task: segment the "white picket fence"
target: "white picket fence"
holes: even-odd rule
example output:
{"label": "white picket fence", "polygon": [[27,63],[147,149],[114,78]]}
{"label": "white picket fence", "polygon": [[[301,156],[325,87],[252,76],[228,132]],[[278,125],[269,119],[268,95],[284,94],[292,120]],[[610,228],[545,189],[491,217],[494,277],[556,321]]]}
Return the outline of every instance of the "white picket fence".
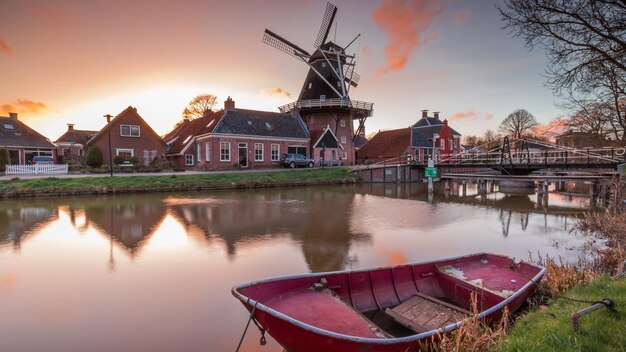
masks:
{"label": "white picket fence", "polygon": [[68,174],[68,164],[36,164],[34,165],[6,165],[6,175],[31,175],[48,174],[52,175],[57,174]]}

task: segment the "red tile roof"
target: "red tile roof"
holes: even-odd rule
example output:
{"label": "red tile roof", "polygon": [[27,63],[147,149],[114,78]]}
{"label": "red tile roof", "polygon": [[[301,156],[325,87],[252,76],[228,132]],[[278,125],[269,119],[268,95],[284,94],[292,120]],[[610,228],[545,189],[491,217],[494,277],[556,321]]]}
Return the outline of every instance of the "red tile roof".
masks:
{"label": "red tile roof", "polygon": [[373,137],[362,147],[358,151],[358,158],[363,159],[367,157],[369,159],[385,159],[399,157],[411,146],[411,128],[403,128],[394,130],[382,131],[378,133]]}
{"label": "red tile roof", "polygon": [[57,139],[54,143],[75,143],[86,144],[86,142],[99,132],[98,131],[86,130],[78,130],[75,129],[67,131]]}
{"label": "red tile roof", "polygon": [[0,146],[8,147],[33,148],[46,148],[51,149],[57,147],[45,137],[19,120],[8,117],[0,116]]}
{"label": "red tile roof", "polygon": [[166,154],[170,155],[175,154],[180,154],[188,144],[192,142],[194,137],[212,132],[215,127],[224,114],[223,110],[215,112],[211,112],[202,117],[191,120],[184,120],[182,124],[177,127],[163,138],[164,142],[168,145],[169,149],[167,150]]}

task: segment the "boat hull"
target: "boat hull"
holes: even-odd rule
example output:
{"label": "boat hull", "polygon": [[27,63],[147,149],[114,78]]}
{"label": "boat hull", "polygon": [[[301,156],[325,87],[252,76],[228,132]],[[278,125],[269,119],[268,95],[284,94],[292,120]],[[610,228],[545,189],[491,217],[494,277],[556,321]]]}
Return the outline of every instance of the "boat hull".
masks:
{"label": "boat hull", "polygon": [[[478,254],[444,260],[367,270],[309,274],[258,281],[234,287],[232,291],[265,330],[288,351],[296,352],[319,351],[420,351],[428,344],[435,343],[441,334],[454,330],[460,325],[460,321],[452,321],[426,331],[417,331],[406,336],[397,337],[377,335],[366,328],[372,326],[362,314],[371,311],[381,311],[395,307],[417,295],[445,297],[461,310],[470,308],[472,294],[476,299],[480,318],[495,319],[501,317],[504,308],[514,311],[522,305],[545,273],[545,269],[531,264],[517,263],[506,257],[488,254]],[[327,286],[324,292],[317,292],[310,287],[321,286],[320,282]]]}

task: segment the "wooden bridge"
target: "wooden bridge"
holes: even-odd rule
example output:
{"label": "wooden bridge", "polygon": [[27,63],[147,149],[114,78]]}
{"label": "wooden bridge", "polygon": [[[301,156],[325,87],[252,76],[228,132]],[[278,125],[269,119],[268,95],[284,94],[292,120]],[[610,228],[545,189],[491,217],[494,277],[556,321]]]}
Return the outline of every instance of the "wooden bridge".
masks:
{"label": "wooden bridge", "polygon": [[[618,165],[626,162],[626,147],[585,148],[581,149],[571,148],[536,140],[526,139],[509,140],[506,136],[501,146],[486,152],[475,153],[465,152],[452,155],[440,155],[435,153],[434,166],[445,172],[473,172],[479,170],[495,170],[504,175],[526,175],[539,170],[583,170],[616,169]],[[414,156],[406,155],[374,164],[369,167],[387,167],[395,165],[410,165],[416,168],[427,168],[427,160],[416,160]]]}

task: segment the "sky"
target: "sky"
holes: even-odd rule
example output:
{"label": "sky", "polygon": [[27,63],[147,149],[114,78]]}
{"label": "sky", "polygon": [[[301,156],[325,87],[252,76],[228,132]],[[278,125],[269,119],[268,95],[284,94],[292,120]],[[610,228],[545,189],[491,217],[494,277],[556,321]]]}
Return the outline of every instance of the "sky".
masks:
{"label": "sky", "polygon": [[[0,115],[17,112],[18,118],[52,140],[58,138],[72,122],[76,129],[99,130],[106,123],[105,114],[115,115],[132,105],[157,133],[165,134],[180,120],[183,109],[194,96],[204,93],[217,95],[220,108],[228,95],[235,99],[236,107],[272,111],[296,99],[308,70],[306,64],[260,42],[266,27],[312,53],[327,1],[309,0],[239,0],[221,1],[199,0],[89,0],[1,0],[0,8]],[[552,92],[544,86],[545,55],[541,50],[528,51],[520,39],[514,38],[504,29],[494,1],[410,0],[334,0],[338,13],[329,38],[341,45],[346,46],[358,33],[362,35],[348,49],[348,54],[356,54],[356,70],[361,76],[360,85],[349,94],[352,99],[374,103],[374,115],[366,121],[366,133],[408,127],[420,118],[422,109],[439,112],[462,135],[482,134],[486,129],[496,129],[504,118],[515,109],[525,108],[542,124],[564,114]]]}

